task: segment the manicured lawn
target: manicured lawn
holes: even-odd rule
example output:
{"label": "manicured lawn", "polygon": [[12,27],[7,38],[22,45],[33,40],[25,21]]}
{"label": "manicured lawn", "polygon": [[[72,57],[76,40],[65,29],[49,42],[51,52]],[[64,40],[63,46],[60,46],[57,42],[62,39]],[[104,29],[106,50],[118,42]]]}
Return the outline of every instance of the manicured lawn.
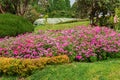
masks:
{"label": "manicured lawn", "polygon": [[78,22],[68,23],[61,24],[51,25],[42,25],[35,28],[35,32],[39,30],[56,30],[65,29],[72,28],[78,26],[84,25],[85,26],[89,25],[89,21],[80,21],[82,22]]}
{"label": "manicured lawn", "polygon": [[[59,65],[50,65],[43,69],[44,70],[38,71],[37,71],[32,75],[28,77],[23,79],[24,78],[22,78],[18,80],[119,80],[120,78],[120,59],[109,59],[111,60],[102,61],[91,63],[87,63],[83,62],[83,63],[78,62],[74,62],[69,64]],[[2,77],[1,80],[17,80],[19,79],[17,77]]]}
{"label": "manicured lawn", "polygon": [[34,74],[30,77],[27,79],[34,80],[119,80],[120,78],[120,59],[116,59],[112,60],[104,61],[92,63],[74,63],[62,65],[55,65],[49,66],[44,69],[41,71],[39,71]]}

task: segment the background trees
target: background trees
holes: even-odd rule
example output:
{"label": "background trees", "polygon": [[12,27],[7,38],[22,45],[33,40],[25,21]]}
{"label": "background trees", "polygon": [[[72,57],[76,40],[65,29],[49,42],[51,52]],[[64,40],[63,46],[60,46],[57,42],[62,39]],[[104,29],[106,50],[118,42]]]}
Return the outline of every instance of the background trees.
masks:
{"label": "background trees", "polygon": [[4,12],[9,13],[20,15],[24,15],[28,8],[28,6],[31,0],[0,0],[0,9],[1,13],[6,13]]}
{"label": "background trees", "polygon": [[71,17],[70,14],[70,8],[71,8],[70,4],[70,0],[49,0],[49,6],[48,10],[49,8],[48,13],[49,17]]}
{"label": "background trees", "polygon": [[108,25],[108,21],[110,17],[115,15],[115,8],[120,6],[120,0],[76,0],[76,1],[72,7],[70,5],[70,0],[0,0],[0,13],[10,13],[22,16],[26,16],[26,14],[28,19],[29,17],[32,23],[35,19],[39,18],[39,15],[42,14],[43,16],[47,14],[49,18],[50,17],[73,17],[85,19],[83,18],[89,18],[92,25],[98,24],[99,25]]}
{"label": "background trees", "polygon": [[76,7],[78,16],[76,17],[84,18],[89,16],[91,23],[91,24],[95,24],[99,23],[101,25],[106,25],[107,21],[107,17],[105,16],[109,16],[109,17],[115,14],[115,8],[119,6],[120,4],[120,0],[76,0],[77,4],[77,9]]}

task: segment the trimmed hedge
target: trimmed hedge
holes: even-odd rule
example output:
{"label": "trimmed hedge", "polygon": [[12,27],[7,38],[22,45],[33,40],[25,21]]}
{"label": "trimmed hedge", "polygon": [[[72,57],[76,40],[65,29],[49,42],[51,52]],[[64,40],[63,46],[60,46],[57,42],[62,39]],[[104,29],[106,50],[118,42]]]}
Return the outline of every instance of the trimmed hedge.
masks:
{"label": "trimmed hedge", "polygon": [[9,58],[1,57],[0,60],[0,75],[16,75],[23,76],[27,76],[31,74],[32,74],[33,71],[44,68],[47,64],[57,64],[68,63],[69,61],[69,57],[65,55],[61,55],[61,56],[52,57],[50,58],[44,57],[36,59],[23,59]]}
{"label": "trimmed hedge", "polygon": [[35,29],[34,28],[32,24],[33,23],[31,23],[25,19],[23,17],[10,14],[0,14],[0,37],[11,36],[16,36],[20,34],[23,34],[27,32],[31,32]]}

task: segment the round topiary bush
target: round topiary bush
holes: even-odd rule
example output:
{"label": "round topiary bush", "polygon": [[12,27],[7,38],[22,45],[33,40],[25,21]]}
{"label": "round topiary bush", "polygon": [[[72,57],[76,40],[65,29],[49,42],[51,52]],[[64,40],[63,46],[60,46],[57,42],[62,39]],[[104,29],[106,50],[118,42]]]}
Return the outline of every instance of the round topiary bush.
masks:
{"label": "round topiary bush", "polygon": [[7,36],[16,36],[20,34],[23,34],[27,32],[32,32],[34,29],[33,25],[31,24],[33,23],[31,23],[27,20],[20,16],[18,16],[10,14],[0,14],[0,36],[1,38]]}

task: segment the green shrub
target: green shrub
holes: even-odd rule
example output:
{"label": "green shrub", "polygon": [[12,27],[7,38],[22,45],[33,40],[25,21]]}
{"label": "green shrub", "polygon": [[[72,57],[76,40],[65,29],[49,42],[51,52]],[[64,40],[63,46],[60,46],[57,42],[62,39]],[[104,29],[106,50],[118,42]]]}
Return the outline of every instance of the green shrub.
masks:
{"label": "green shrub", "polygon": [[32,32],[34,29],[33,25],[28,21],[22,17],[10,14],[0,14],[0,37],[11,36],[16,36],[20,34],[23,34],[27,32]]}
{"label": "green shrub", "polygon": [[[115,14],[110,17],[108,21],[108,26],[109,26],[115,30],[118,31],[120,30],[120,18],[119,20],[120,16],[120,8],[116,8],[115,10]],[[117,16],[118,20],[118,22],[116,23],[114,23],[114,17]]]}
{"label": "green shrub", "polygon": [[108,19],[108,22],[107,26],[111,27],[109,28],[114,28],[115,27],[114,22],[114,16],[112,16]]}

